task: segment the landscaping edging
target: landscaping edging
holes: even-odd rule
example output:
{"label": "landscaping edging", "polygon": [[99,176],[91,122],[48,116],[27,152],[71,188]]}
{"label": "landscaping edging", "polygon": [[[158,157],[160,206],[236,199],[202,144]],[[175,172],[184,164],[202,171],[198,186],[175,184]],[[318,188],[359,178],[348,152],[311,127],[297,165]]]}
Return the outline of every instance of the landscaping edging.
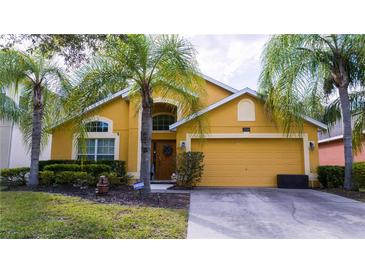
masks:
{"label": "landscaping edging", "polygon": [[337,195],[344,197],[362,202],[365,202],[365,194],[364,192],[352,191],[351,190],[349,191],[344,189],[338,188],[327,188],[323,189],[317,189],[320,191]]}

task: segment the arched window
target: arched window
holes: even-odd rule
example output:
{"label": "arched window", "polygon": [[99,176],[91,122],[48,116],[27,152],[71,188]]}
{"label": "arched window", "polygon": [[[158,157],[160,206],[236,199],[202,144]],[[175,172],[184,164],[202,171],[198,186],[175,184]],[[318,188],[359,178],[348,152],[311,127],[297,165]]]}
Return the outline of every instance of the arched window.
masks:
{"label": "arched window", "polygon": [[103,122],[99,121],[93,121],[86,124],[86,128],[87,132],[108,132],[108,123]]}
{"label": "arched window", "polygon": [[161,114],[153,117],[153,130],[158,130],[156,131],[165,130],[169,130],[169,125],[173,124],[175,121],[175,117],[172,115],[165,114]]}
{"label": "arched window", "polygon": [[255,106],[254,102],[248,99],[242,99],[238,104],[237,117],[238,121],[255,121]]}

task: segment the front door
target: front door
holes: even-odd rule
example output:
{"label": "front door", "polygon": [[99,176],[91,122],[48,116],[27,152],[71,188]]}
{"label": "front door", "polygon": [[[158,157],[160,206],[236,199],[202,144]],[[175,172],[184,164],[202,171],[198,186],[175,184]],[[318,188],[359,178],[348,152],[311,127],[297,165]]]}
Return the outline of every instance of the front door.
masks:
{"label": "front door", "polygon": [[172,175],[176,170],[176,140],[153,140],[152,143],[151,155],[152,157],[152,179],[157,180],[170,180]]}

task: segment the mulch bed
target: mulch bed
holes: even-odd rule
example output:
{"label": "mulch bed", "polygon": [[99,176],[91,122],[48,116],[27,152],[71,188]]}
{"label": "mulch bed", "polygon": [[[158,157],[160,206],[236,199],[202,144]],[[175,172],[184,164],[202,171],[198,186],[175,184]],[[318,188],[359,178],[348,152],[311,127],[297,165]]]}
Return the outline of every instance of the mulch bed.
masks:
{"label": "mulch bed", "polygon": [[318,189],[321,191],[329,193],[334,194],[348,198],[356,200],[363,202],[365,202],[365,192],[361,192],[348,190],[337,188],[332,188],[330,189]]}
{"label": "mulch bed", "polygon": [[29,191],[53,193],[79,197],[100,203],[112,203],[126,205],[130,205],[147,206],[169,208],[188,209],[190,201],[190,193],[152,193],[147,197],[141,197],[139,191],[135,191],[131,186],[121,186],[110,188],[108,195],[96,195],[95,191],[95,187],[87,187],[83,188],[71,186],[39,186],[33,189],[30,189],[25,186],[17,186],[15,187],[10,187],[7,189],[1,191]]}

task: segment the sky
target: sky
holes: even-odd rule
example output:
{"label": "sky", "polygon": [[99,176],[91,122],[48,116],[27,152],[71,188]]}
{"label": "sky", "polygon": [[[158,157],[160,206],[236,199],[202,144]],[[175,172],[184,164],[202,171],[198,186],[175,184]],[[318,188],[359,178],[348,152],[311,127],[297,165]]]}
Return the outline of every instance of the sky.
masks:
{"label": "sky", "polygon": [[248,87],[257,91],[257,83],[260,72],[260,57],[265,43],[269,40],[270,36],[266,35],[192,35],[194,36],[182,35],[186,38],[191,41],[197,51],[197,58],[201,72],[238,90]]}
{"label": "sky", "polygon": [[[257,83],[260,72],[260,59],[263,48],[265,44],[269,39],[270,35],[181,35],[192,43],[197,52],[197,58],[201,72],[238,90],[248,87],[257,91]],[[26,47],[24,44],[21,48]]]}

